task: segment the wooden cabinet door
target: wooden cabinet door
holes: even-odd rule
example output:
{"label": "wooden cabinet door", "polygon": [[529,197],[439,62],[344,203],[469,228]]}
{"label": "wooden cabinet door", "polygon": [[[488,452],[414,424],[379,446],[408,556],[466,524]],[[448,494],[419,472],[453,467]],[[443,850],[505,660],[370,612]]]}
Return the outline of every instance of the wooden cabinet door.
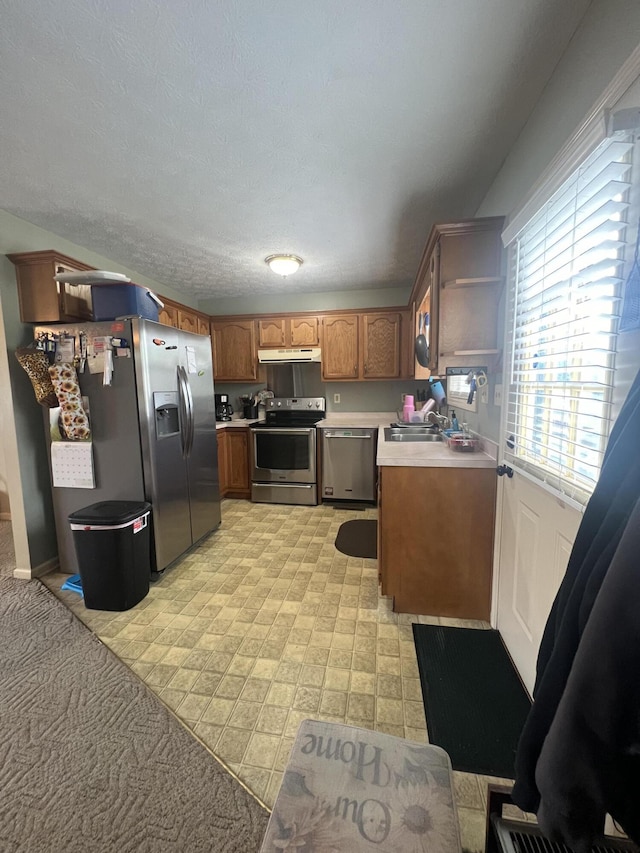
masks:
{"label": "wooden cabinet door", "polygon": [[[427,379],[438,371],[439,311],[440,271],[440,243],[436,242],[424,268],[424,279],[421,286],[422,296],[420,303],[416,306],[415,323],[414,352],[414,378],[419,379]],[[427,364],[420,363],[416,351],[418,347],[427,358]]]}
{"label": "wooden cabinet door", "polygon": [[258,346],[266,348],[300,347],[319,346],[319,326],[318,317],[285,317],[279,318],[264,317],[258,319]]}
{"label": "wooden cabinet door", "polygon": [[284,318],[263,318],[258,320],[258,341],[260,347],[285,347],[287,344],[286,327],[286,322]]}
{"label": "wooden cabinet door", "polygon": [[204,317],[198,314],[197,319],[197,333],[206,336],[210,336],[210,325],[208,317]]}
{"label": "wooden cabinet door", "polygon": [[249,439],[249,429],[234,427],[227,430],[228,462],[227,472],[228,476],[227,487],[228,492],[233,492],[236,497],[249,496],[249,459],[248,455]]}
{"label": "wooden cabinet door", "polygon": [[195,333],[198,331],[197,318],[196,314],[181,308],[178,312],[178,328],[184,331]]}
{"label": "wooden cabinet door", "polygon": [[359,319],[357,313],[347,315],[333,315],[323,317],[322,326],[322,376],[323,380],[346,379],[359,379],[359,373],[358,365]]}
{"label": "wooden cabinet door", "polygon": [[217,429],[216,432],[218,455],[218,463],[220,494],[224,498],[228,490],[229,476],[228,470],[229,468],[229,456],[228,437],[227,430],[223,429]]}
{"label": "wooden cabinet door", "polygon": [[255,324],[253,320],[217,320],[211,322],[214,377],[215,381],[254,381],[257,377],[256,341]]}
{"label": "wooden cabinet door", "polygon": [[495,469],[411,467],[389,466],[382,469],[381,551],[383,593],[394,597],[394,610],[398,612],[488,620],[490,611],[496,478]]}
{"label": "wooden cabinet door", "polygon": [[317,317],[299,317],[290,319],[290,343],[292,347],[319,346],[319,325]]}
{"label": "wooden cabinet door", "polygon": [[361,374],[364,379],[386,379],[401,378],[401,313],[386,313],[366,314],[362,315],[362,353]]}
{"label": "wooden cabinet door", "polygon": [[25,323],[70,322],[88,321],[92,319],[91,287],[87,285],[71,285],[54,281],[54,275],[63,272],[88,271],[94,268],[52,250],[12,254],[6,255],[16,267],[16,274],[21,321]]}
{"label": "wooden cabinet door", "polygon": [[164,305],[163,309],[159,309],[159,322],[165,325],[167,325],[178,329],[178,311],[177,307],[167,302],[163,298]]}

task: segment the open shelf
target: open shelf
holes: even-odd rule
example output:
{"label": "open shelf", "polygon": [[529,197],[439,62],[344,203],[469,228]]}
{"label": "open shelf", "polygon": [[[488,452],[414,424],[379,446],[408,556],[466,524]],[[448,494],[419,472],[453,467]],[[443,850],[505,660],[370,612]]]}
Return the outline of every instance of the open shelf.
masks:
{"label": "open shelf", "polygon": [[476,349],[474,350],[458,350],[439,353],[440,357],[463,356],[490,355],[496,355],[500,353],[500,349]]}
{"label": "open shelf", "polygon": [[479,286],[502,285],[504,282],[504,278],[500,277],[496,278],[492,277],[479,277],[477,278],[462,278],[449,280],[442,283],[442,288],[471,287]]}

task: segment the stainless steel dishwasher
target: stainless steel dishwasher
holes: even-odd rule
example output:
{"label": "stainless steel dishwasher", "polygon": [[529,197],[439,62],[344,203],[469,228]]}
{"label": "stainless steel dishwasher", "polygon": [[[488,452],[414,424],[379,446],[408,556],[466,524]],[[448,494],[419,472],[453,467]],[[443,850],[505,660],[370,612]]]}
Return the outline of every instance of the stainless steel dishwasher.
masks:
{"label": "stainless steel dishwasher", "polygon": [[326,500],[344,500],[376,502],[376,462],[377,428],[321,428],[322,436],[322,497]]}

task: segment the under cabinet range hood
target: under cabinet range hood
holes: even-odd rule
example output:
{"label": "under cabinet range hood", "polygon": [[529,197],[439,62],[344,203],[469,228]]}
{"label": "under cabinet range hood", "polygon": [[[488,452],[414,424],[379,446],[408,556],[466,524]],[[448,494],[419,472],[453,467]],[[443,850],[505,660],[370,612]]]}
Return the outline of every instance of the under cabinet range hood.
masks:
{"label": "under cabinet range hood", "polygon": [[258,359],[259,363],[273,364],[282,363],[296,363],[321,362],[321,349],[316,347],[310,347],[308,348],[270,349],[258,350]]}

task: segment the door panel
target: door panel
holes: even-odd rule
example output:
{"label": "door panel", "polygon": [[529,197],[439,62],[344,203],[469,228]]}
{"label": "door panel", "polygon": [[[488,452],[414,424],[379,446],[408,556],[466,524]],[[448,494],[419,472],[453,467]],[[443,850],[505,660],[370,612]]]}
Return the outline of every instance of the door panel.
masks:
{"label": "door panel", "polygon": [[[184,462],[181,431],[157,437],[154,394],[173,394],[177,400],[178,388],[177,376],[179,332],[169,327],[148,321],[133,321],[134,343],[136,350],[136,372],[143,452],[146,497],[153,505],[153,530],[158,571],[165,568],[189,548],[192,542],[189,510],[187,476]],[[179,420],[180,431],[184,428],[184,417],[180,411]]]}
{"label": "door panel", "polygon": [[215,413],[215,405],[210,340],[202,336],[182,333],[180,337],[180,361],[185,370],[193,401],[194,424],[193,443],[186,463],[191,514],[191,530],[193,542],[197,541],[220,524],[220,492]]}
{"label": "door panel", "polygon": [[524,476],[515,471],[512,479],[501,477],[499,516],[500,544],[497,560],[497,606],[496,625],[528,690],[533,691],[537,655],[540,642],[555,595],[564,575],[581,517],[580,512],[564,503]]}

